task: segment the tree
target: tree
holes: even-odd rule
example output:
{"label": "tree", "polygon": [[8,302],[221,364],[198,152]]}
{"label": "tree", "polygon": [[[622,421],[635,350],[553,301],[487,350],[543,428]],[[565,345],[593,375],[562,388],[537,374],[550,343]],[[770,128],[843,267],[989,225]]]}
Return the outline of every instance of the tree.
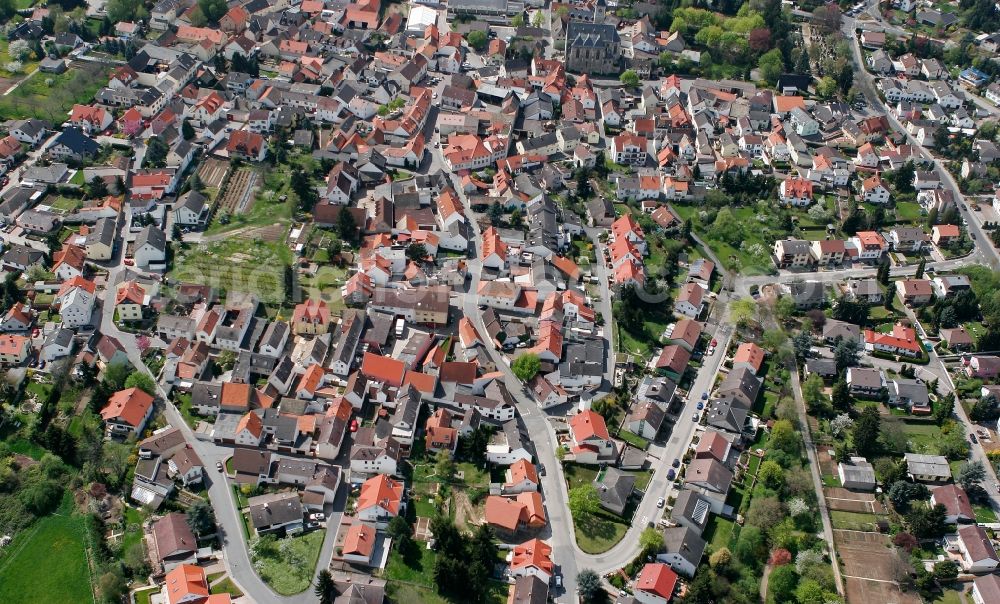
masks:
{"label": "tree", "polygon": [[196,133],[193,127],[188,119],[185,119],[182,123],[182,128],[181,130],[184,140],[190,140],[194,138]]}
{"label": "tree", "polygon": [[785,564],[774,569],[768,577],[768,592],[769,600],[776,603],[793,602],[795,598],[795,591],[798,584],[798,576],[793,565]]}
{"label": "tree", "polygon": [[761,53],[767,51],[771,45],[771,30],[765,27],[751,30],[751,31],[748,37],[748,45],[751,50]]}
{"label": "tree", "polygon": [[787,419],[779,419],[773,424],[769,441],[771,447],[789,453],[798,453],[801,443],[799,435],[792,423]]}
{"label": "tree", "polygon": [[124,384],[124,388],[127,389],[135,387],[151,395],[155,396],[156,390],[156,385],[152,378],[146,373],[138,371],[134,371],[129,375]]}
{"label": "tree", "polygon": [[600,509],[600,497],[595,486],[588,483],[570,489],[568,493],[568,505],[573,516],[579,519],[589,517],[597,513]]}
{"label": "tree", "polygon": [[764,535],[760,528],[748,525],[741,530],[735,546],[735,555],[742,563],[752,567],[758,567],[766,554],[767,550],[767,543]]}
{"label": "tree", "polygon": [[988,395],[976,401],[969,413],[969,417],[974,423],[996,418],[998,414],[998,399],[993,395]]}
{"label": "tree", "polygon": [[435,470],[439,478],[445,482],[451,482],[454,478],[456,470],[456,465],[449,451],[445,450],[440,450],[435,457]]}
{"label": "tree", "polygon": [[853,425],[853,421],[847,413],[841,413],[831,420],[830,425],[831,432],[835,437],[839,437],[845,434]]}
{"label": "tree", "polygon": [[907,523],[910,527],[912,533],[919,539],[927,539],[938,538],[945,534],[947,530],[946,517],[946,507],[940,503],[932,507],[922,507],[912,510],[905,518]]}
{"label": "tree", "polygon": [[198,0],[198,6],[206,19],[210,22],[216,22],[229,10],[225,0]]}
{"label": "tree", "polygon": [[468,33],[466,37],[466,40],[472,48],[479,52],[485,49],[488,43],[488,38],[486,33],[480,30],[475,30]]}
{"label": "tree", "polygon": [[849,388],[845,380],[842,378],[833,384],[831,396],[831,400],[834,408],[840,411],[849,411],[853,405],[853,398],[850,393]]}
{"label": "tree", "polygon": [[761,78],[767,83],[772,85],[776,83],[778,78],[784,70],[784,60],[780,49],[773,49],[760,56],[757,65]]}
{"label": "tree", "polygon": [[795,335],[792,342],[795,355],[798,360],[803,361],[809,356],[812,345],[812,339],[810,333],[803,331]]}
{"label": "tree", "polygon": [[871,406],[864,409],[854,426],[852,432],[852,439],[854,447],[860,455],[865,457],[872,456],[879,451],[879,445],[878,441],[881,425],[881,420],[878,408]]}
{"label": "tree", "polygon": [[756,322],[757,312],[758,307],[756,301],[752,298],[742,298],[730,304],[730,316],[733,323],[740,327],[746,327],[752,322]]}
{"label": "tree", "polygon": [[957,481],[966,492],[969,492],[979,488],[981,483],[986,479],[986,472],[983,464],[979,461],[972,461],[963,466],[958,475]]}
{"label": "tree", "polygon": [[918,264],[915,275],[915,279],[922,279],[924,274],[926,263],[926,259],[922,258]]}
{"label": "tree", "polygon": [[357,224],[353,215],[346,207],[342,207],[338,215],[337,224],[337,232],[342,240],[350,242],[354,241],[357,233]]}
{"label": "tree", "polygon": [[515,28],[519,28],[523,27],[525,22],[523,14],[518,14],[513,17],[511,21],[511,25]]}
{"label": "tree", "polygon": [[854,80],[854,70],[852,64],[845,62],[837,76],[837,81],[841,94],[848,95],[852,87]]}
{"label": "tree", "polygon": [[784,485],[784,471],[779,464],[772,460],[766,460],[761,465],[758,471],[758,477],[762,483],[767,487],[774,490],[778,490]]}
{"label": "tree", "polygon": [[[318,194],[309,177],[306,172],[299,170],[292,171],[290,182],[290,187],[299,199],[299,207],[302,211],[311,212],[318,199]],[[341,214],[348,213],[346,208],[341,208]]]}
{"label": "tree", "polygon": [[535,12],[532,16],[531,23],[532,27],[539,28],[543,27],[544,21],[544,13],[540,10]]}
{"label": "tree", "polygon": [[335,597],[335,586],[332,575],[328,569],[323,569],[318,573],[314,590],[314,594],[320,599],[321,604],[332,604]]}
{"label": "tree", "polygon": [[409,244],[406,250],[406,255],[409,260],[417,262],[421,262],[428,256],[428,252],[426,246],[420,243]]}
{"label": "tree", "polygon": [[794,299],[790,296],[785,295],[778,298],[775,303],[774,307],[775,317],[782,322],[786,322],[796,313],[796,307]]}
{"label": "tree", "polygon": [[776,497],[765,497],[755,496],[751,501],[750,505],[747,512],[747,523],[763,530],[767,530],[779,524],[784,517],[784,512],[779,501]]}
{"label": "tree", "polygon": [[905,480],[897,480],[891,484],[888,492],[888,496],[894,507],[899,512],[905,512],[909,509],[912,502],[916,500],[921,501],[929,497],[929,492],[926,486],[918,483],[912,483]]}
{"label": "tree", "polygon": [[95,176],[86,184],[86,193],[89,198],[98,199],[108,196],[109,192],[106,181],[99,176]]}
{"label": "tree", "polygon": [[956,580],[959,573],[959,569],[955,562],[951,560],[946,560],[935,564],[933,574],[936,580],[940,583],[950,583]]}
{"label": "tree", "polygon": [[919,545],[918,540],[912,534],[905,532],[899,532],[893,538],[893,544],[909,553]]}
{"label": "tree", "polygon": [[640,535],[640,544],[642,551],[650,554],[658,553],[663,550],[664,545],[662,533],[653,528],[646,528]]}
{"label": "tree", "polygon": [[714,569],[720,569],[728,567],[732,560],[732,555],[729,549],[725,547],[723,547],[711,554],[709,560],[710,566]]}
{"label": "tree", "polygon": [[856,365],[859,357],[860,349],[858,341],[852,338],[842,338],[836,344],[834,351],[834,358],[838,372],[843,372],[849,367]]}
{"label": "tree", "polygon": [[511,366],[512,371],[522,382],[526,382],[536,375],[540,369],[540,359],[535,353],[525,353],[515,359]]}
{"label": "tree", "polygon": [[816,374],[811,374],[802,384],[802,395],[807,407],[813,415],[828,416],[832,414],[832,410],[829,399],[823,391],[824,387],[823,380]]}
{"label": "tree", "polygon": [[162,137],[150,137],[147,142],[146,152],[143,159],[143,167],[152,168],[164,168],[166,159],[169,149]]}
{"label": "tree", "polygon": [[883,258],[879,265],[877,272],[877,278],[878,282],[885,286],[888,286],[890,279],[890,264],[887,256],[883,256]]}
{"label": "tree", "polygon": [[[16,5],[14,0],[0,0],[0,18],[7,19],[13,16],[16,11]],[[125,0],[118,0],[123,1]]]}
{"label": "tree", "polygon": [[816,86],[817,95],[824,99],[832,98],[836,94],[839,89],[838,81],[828,75],[820,79]]}
{"label": "tree", "polygon": [[579,572],[577,576],[578,593],[584,602],[593,602],[597,601],[603,591],[600,577],[595,571],[588,569],[584,569]]}
{"label": "tree", "polygon": [[215,534],[216,528],[214,513],[209,503],[200,499],[192,505],[186,513],[186,522],[194,534],[200,537]]}
{"label": "tree", "polygon": [[833,308],[833,318],[837,320],[852,323],[859,325],[864,324],[867,320],[869,312],[869,306],[862,302],[851,300],[844,296],[837,300]]}
{"label": "tree", "polygon": [[638,86],[640,82],[640,79],[637,73],[633,69],[629,69],[620,74],[620,81],[622,85],[628,88],[633,88]]}
{"label": "tree", "polygon": [[954,410],[955,400],[955,396],[953,392],[947,394],[940,397],[939,398],[936,405],[934,405],[933,414],[936,421],[940,425],[951,417]]}

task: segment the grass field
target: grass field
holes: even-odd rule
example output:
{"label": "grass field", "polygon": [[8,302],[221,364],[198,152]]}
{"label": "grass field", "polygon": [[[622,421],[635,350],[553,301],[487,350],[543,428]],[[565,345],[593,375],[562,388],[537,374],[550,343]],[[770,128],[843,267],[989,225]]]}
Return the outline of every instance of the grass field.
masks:
{"label": "grass field", "polygon": [[83,517],[74,513],[71,494],[67,493],[58,511],[52,515],[38,520],[33,526],[16,536],[0,558],[0,602],[64,602],[82,603],[94,601],[86,550]]}
{"label": "grass field", "polygon": [[259,573],[262,579],[278,593],[282,595],[291,595],[301,593],[310,587],[317,561],[326,531],[317,530],[298,537],[293,537],[293,550],[296,558],[303,561],[299,564],[294,564],[278,555],[261,558],[262,564]]}
{"label": "grass field", "polygon": [[171,281],[189,282],[208,285],[225,292],[239,291],[257,294],[265,304],[280,304],[285,298],[285,269],[292,262],[291,251],[283,245],[256,240],[249,241],[241,237],[198,245],[177,252],[170,275]]}
{"label": "grass field", "polygon": [[106,67],[101,65],[89,65],[85,68],[73,68],[63,74],[37,74],[23,83],[7,96],[0,96],[0,119],[17,119],[33,117],[50,121],[54,123],[62,123],[74,104],[91,102],[97,91],[107,83]]}

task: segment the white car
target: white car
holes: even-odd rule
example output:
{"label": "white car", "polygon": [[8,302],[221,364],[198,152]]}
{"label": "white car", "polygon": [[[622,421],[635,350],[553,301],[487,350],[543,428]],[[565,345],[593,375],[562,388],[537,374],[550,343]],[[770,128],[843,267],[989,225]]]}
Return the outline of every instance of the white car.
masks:
{"label": "white car", "polygon": [[316,512],[318,513],[313,513],[309,515],[309,519],[312,521],[321,521],[325,520],[325,514],[321,512]]}

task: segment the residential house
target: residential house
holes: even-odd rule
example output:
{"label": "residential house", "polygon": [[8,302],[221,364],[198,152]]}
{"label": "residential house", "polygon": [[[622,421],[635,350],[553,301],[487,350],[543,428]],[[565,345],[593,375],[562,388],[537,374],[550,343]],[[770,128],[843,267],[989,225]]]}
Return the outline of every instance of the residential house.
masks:
{"label": "residential house", "polygon": [[153,411],[154,401],[153,396],[135,387],[115,392],[109,399],[107,403],[101,410],[101,417],[105,423],[108,434],[116,436],[140,435]]}

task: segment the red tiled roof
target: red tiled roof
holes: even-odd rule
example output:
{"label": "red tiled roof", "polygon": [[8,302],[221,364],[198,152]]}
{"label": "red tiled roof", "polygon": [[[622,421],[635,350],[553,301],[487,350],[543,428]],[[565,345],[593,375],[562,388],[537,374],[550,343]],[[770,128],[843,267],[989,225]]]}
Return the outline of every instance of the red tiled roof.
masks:
{"label": "red tiled roof", "polygon": [[101,411],[102,418],[106,421],[114,420],[126,423],[131,426],[138,427],[148,411],[153,404],[154,400],[152,396],[138,388],[134,387],[116,392]]}

